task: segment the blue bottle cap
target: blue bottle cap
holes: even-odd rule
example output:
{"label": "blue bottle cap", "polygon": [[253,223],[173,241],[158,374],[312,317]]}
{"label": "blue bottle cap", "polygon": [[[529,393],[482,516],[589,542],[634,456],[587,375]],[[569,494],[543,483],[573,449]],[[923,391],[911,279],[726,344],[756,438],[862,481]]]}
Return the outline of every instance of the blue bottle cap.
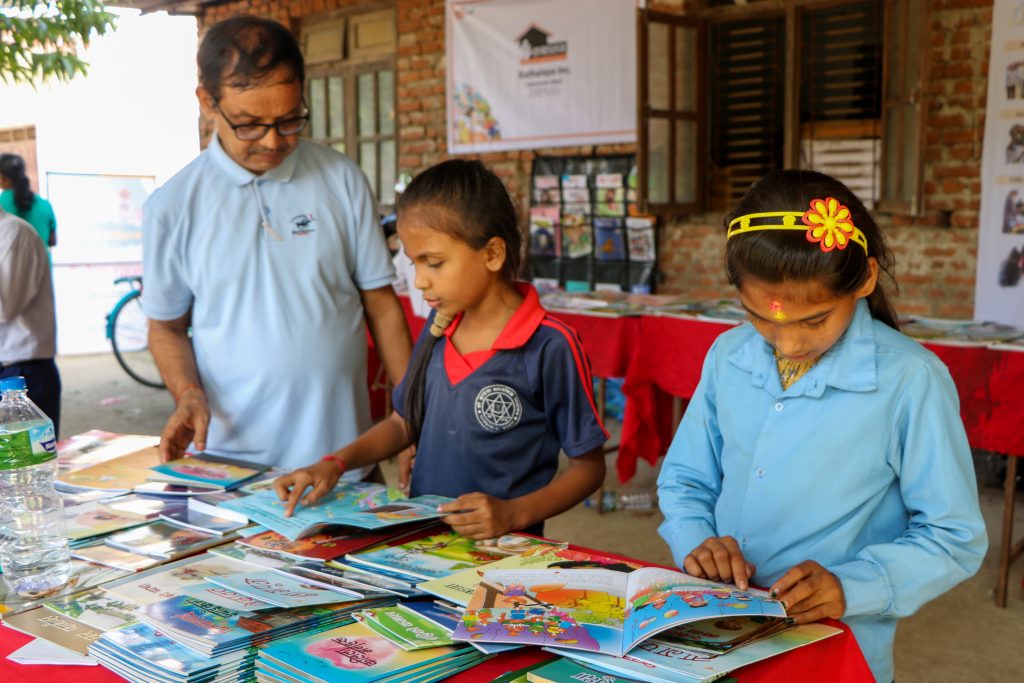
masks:
{"label": "blue bottle cap", "polygon": [[26,383],[24,377],[20,376],[17,376],[0,379],[0,394],[9,391],[26,390]]}

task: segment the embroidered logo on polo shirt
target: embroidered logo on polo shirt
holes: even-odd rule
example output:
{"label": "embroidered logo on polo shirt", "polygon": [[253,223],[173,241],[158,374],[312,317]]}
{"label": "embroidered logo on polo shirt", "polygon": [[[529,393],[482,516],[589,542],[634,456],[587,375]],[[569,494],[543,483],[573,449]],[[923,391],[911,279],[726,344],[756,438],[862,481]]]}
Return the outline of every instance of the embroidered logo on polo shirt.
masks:
{"label": "embroidered logo on polo shirt", "polygon": [[315,231],[311,224],[315,222],[314,216],[310,213],[303,214],[300,214],[292,218],[293,227],[292,234],[298,236],[305,236]]}
{"label": "embroidered logo on polo shirt", "polygon": [[503,432],[514,428],[520,421],[522,414],[522,406],[518,396],[513,389],[505,385],[495,384],[487,386],[480,390],[475,400],[475,414],[479,424],[490,432]]}

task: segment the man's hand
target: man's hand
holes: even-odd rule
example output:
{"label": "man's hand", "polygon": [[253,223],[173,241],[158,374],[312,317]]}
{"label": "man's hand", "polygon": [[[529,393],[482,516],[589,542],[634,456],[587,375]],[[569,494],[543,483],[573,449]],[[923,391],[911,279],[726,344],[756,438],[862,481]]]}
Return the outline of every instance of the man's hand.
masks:
{"label": "man's hand", "polygon": [[747,590],[750,578],[755,574],[756,569],[754,565],[746,561],[737,541],[731,535],[721,537],[709,537],[685,557],[683,569],[692,576],[723,582],[732,582],[741,590]]}
{"label": "man's hand", "polygon": [[497,537],[521,527],[517,524],[518,508],[514,502],[502,500],[483,493],[475,492],[460,496],[453,502],[439,506],[439,512],[448,513],[442,520],[459,533],[474,540],[483,540]]}
{"label": "man's hand", "polygon": [[827,617],[838,619],[845,614],[845,594],[839,579],[815,561],[807,560],[788,570],[770,589],[770,595],[783,603],[789,617],[797,624],[804,624],[818,621]]}
{"label": "man's hand", "polygon": [[168,420],[161,435],[159,447],[161,462],[167,462],[184,456],[189,444],[194,442],[197,450],[205,451],[207,434],[210,418],[209,407],[204,393],[197,387],[189,387],[179,394],[175,410]]}
{"label": "man's hand", "polygon": [[[337,463],[331,460],[321,460],[313,465],[295,470],[276,479],[274,483],[274,488],[280,500],[286,502],[284,517],[290,517],[300,501],[305,505],[312,505],[333,489],[339,480],[342,470]],[[311,486],[313,490],[303,498],[304,491]]]}

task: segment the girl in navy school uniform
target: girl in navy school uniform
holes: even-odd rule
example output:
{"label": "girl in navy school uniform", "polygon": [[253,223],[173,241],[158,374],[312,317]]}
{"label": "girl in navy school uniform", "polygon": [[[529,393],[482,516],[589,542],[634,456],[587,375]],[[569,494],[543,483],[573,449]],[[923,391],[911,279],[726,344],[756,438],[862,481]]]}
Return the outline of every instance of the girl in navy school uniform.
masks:
{"label": "girl in navy school uniform", "polygon": [[[314,464],[281,477],[274,484],[289,516],[300,501],[310,505],[332,490],[345,469],[373,464],[396,454],[414,443],[417,447],[409,494],[434,494],[457,498],[439,509],[453,529],[472,539],[488,539],[516,529],[543,536],[543,521],[575,505],[598,488],[606,473],[602,447],[608,436],[597,415],[588,360],[573,329],[547,315],[532,286],[517,281],[523,244],[515,209],[501,180],[477,161],[449,160],[420,173],[397,201],[398,232],[407,255],[415,265],[415,284],[434,311],[418,341],[406,376],[394,391],[395,412],[350,444]],[[560,449],[569,456],[569,468],[557,475]]]}
{"label": "girl in navy school uniform", "polygon": [[813,171],[775,171],[752,186],[727,220],[726,268],[751,321],[720,336],[707,354],[701,378],[661,470],[657,488],[665,520],[659,529],[679,566],[692,575],[734,583],[743,590],[753,581],[783,602],[792,621],[800,625],[827,617],[843,619],[851,628],[878,682],[893,680],[893,640],[897,621],[978,571],[988,543],[979,508],[971,454],[960,418],[956,390],[946,368],[932,353],[898,332],[897,319],[879,277],[892,267],[892,255],[879,228],[861,202],[840,181]]}

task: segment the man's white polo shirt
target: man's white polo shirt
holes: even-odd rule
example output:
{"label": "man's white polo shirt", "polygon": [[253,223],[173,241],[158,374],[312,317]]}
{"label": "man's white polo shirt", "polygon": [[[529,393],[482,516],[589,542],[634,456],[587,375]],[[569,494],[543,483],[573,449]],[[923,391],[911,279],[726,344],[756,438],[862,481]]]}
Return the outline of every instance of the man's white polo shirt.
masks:
{"label": "man's white polo shirt", "polygon": [[144,311],[155,320],[173,320],[192,310],[192,343],[213,416],[206,445],[211,452],[289,468],[307,465],[352,440],[370,426],[366,365],[367,345],[360,291],[390,285],[395,275],[369,188],[357,164],[332,149],[304,140],[279,166],[257,177],[228,158],[215,137],[205,151],[152,195],[144,209]]}

